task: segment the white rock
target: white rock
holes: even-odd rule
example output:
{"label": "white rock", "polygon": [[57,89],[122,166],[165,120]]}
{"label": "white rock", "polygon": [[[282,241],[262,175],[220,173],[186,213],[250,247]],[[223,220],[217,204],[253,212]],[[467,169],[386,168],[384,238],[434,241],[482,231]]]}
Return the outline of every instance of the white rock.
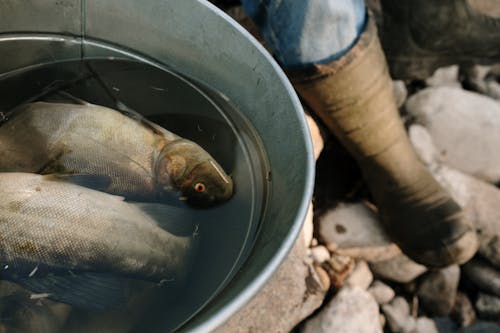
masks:
{"label": "white rock", "polygon": [[436,178],[466,212],[471,218],[477,231],[480,245],[479,252],[495,265],[500,268],[500,190],[490,184],[471,177],[456,170],[443,166],[435,172]]}
{"label": "white rock", "polygon": [[[315,316],[306,322],[301,333],[328,333],[332,332],[339,333],[382,333],[382,329],[380,323],[378,305],[370,294],[366,291],[360,288],[354,287],[345,287],[342,288],[334,298]],[[274,332],[271,328],[266,332]]]}
{"label": "white rock", "polygon": [[406,105],[407,111],[414,117],[416,122],[427,128],[447,165],[492,183],[500,181],[500,134],[500,103],[488,97],[456,88],[448,87],[437,87],[422,90],[408,99]]}
{"label": "white rock", "polygon": [[370,267],[372,271],[375,275],[387,280],[403,283],[406,283],[411,281],[426,271],[428,271],[426,267],[415,262],[409,258],[405,255],[401,253],[395,257],[387,260],[378,262],[370,263]]}
{"label": "white rock", "polygon": [[432,319],[425,317],[418,317],[416,323],[416,327],[414,331],[411,333],[440,333],[435,323]]}
{"label": "white rock", "polygon": [[500,191],[497,187],[456,170],[441,164],[435,159],[434,148],[432,140],[428,135],[425,129],[417,125],[413,125],[410,129],[410,138],[415,148],[416,152],[420,154],[421,159],[430,161],[432,163],[427,163],[431,171],[440,184],[446,189],[457,203],[470,215],[475,227],[478,231],[480,245],[479,252],[499,268],[500,266]]}
{"label": "white rock", "polygon": [[352,287],[359,287],[365,290],[369,287],[373,280],[373,275],[370,270],[368,264],[364,261],[358,261],[354,269],[347,279],[346,284]]}
{"label": "white rock", "polygon": [[409,333],[413,332],[416,327],[416,319],[410,316],[410,308],[408,303],[403,297],[397,296],[390,304],[386,304],[382,306],[382,310],[385,315],[388,324],[392,332],[397,333]]}
{"label": "white rock", "polygon": [[438,68],[433,74],[433,75],[425,80],[426,84],[433,87],[442,86],[454,87],[461,88],[460,82],[458,81],[459,67],[458,65],[453,65],[451,66]]}
{"label": "white rock", "polygon": [[435,166],[437,163],[441,162],[439,153],[434,143],[432,138],[426,128],[418,124],[414,124],[410,126],[408,133],[410,140],[412,143],[415,150],[422,161],[425,164],[431,167]]}
{"label": "white rock", "polygon": [[400,253],[400,249],[389,238],[378,219],[375,213],[362,203],[357,203],[353,204],[342,204],[330,210],[319,218],[319,232],[321,237],[325,242],[330,251],[334,251],[340,254],[362,259],[371,262],[385,260],[391,258]]}
{"label": "white rock", "polygon": [[405,84],[404,81],[400,80],[394,80],[393,83],[393,92],[397,107],[400,108],[405,102],[408,95],[408,92]]}
{"label": "white rock", "polygon": [[377,303],[382,305],[383,304],[389,303],[395,297],[395,293],[393,289],[384,283],[378,280],[377,280],[373,282],[373,283],[368,290],[368,291],[374,298],[377,302]]}
{"label": "white rock", "polygon": [[314,247],[310,249],[310,253],[311,257],[316,264],[320,264],[330,259],[330,254],[328,250],[325,246],[320,245]]}

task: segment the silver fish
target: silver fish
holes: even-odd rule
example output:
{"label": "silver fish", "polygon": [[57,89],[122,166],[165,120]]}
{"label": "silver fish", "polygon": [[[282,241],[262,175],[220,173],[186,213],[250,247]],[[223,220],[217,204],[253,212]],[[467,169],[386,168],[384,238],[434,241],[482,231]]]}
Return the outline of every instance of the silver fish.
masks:
{"label": "silver fish", "polygon": [[0,127],[0,172],[25,172],[45,174],[57,173],[75,175],[72,181],[78,184],[88,183],[92,187],[129,198],[144,200],[155,198],[173,189],[178,190],[193,203],[203,205],[210,205],[228,200],[233,194],[233,182],[214,158],[194,142],[182,138],[146,120],[138,121],[112,109],[96,105],[88,104],[83,105],[71,104],[36,102],[19,107],[10,119]]}
{"label": "silver fish", "polygon": [[174,235],[159,227],[155,219],[136,205],[125,202],[122,198],[69,183],[51,180],[51,176],[45,176],[23,173],[0,173],[0,259],[0,276],[18,281],[20,279],[28,280],[60,272],[81,272],[106,273],[158,282],[162,281],[180,279],[186,274],[193,248],[193,235]]}

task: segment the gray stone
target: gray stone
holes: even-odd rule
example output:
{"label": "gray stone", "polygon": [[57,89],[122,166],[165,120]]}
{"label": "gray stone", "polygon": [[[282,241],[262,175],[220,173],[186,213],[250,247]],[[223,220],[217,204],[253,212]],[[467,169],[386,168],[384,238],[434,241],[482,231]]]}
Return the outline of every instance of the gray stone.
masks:
{"label": "gray stone", "polygon": [[361,288],[365,290],[369,287],[373,280],[373,276],[369,268],[368,264],[364,261],[358,261],[355,266],[354,269],[348,277],[346,281],[346,285],[353,287],[357,287]]}
{"label": "gray stone", "polygon": [[494,68],[489,66],[475,65],[476,66],[471,66],[465,69],[466,82],[471,88],[471,89],[495,99],[500,101],[500,85],[497,81],[498,77],[498,73],[493,73],[495,72]]}
{"label": "gray stone", "polygon": [[415,121],[428,129],[442,158],[446,160],[447,165],[492,183],[500,182],[500,149],[500,103],[485,96],[451,87],[438,87],[425,89],[412,96],[407,100],[406,109],[415,119]]}
{"label": "gray stone", "polygon": [[464,174],[456,170],[443,166],[433,174],[440,183],[451,195],[464,210],[470,215],[475,227],[478,232],[479,243],[479,252],[491,262],[498,267],[500,267],[500,191],[497,187]]}
{"label": "gray stone", "polygon": [[370,267],[373,273],[377,276],[387,280],[403,283],[406,283],[411,281],[426,271],[428,271],[426,267],[417,263],[413,261],[402,253],[388,260],[378,262],[370,263]]}
{"label": "gray stone", "polygon": [[467,263],[462,267],[464,275],[481,290],[495,295],[500,297],[500,272],[489,265],[485,262],[481,260],[477,259],[473,259]]}
{"label": "gray stone", "polygon": [[444,318],[436,318],[435,321],[440,333],[500,333],[500,325],[492,322],[488,322],[479,320],[472,325],[463,329],[459,328],[450,318],[446,317]]}
{"label": "gray stone", "polygon": [[476,302],[476,308],[478,312],[479,317],[483,319],[489,319],[493,320],[500,321],[500,298],[495,296],[482,293],[479,293],[479,296]]}
{"label": "gray stone", "polygon": [[319,233],[321,238],[325,243],[329,250],[344,255],[365,260],[369,262],[374,262],[389,259],[400,253],[400,249],[389,238],[378,219],[375,213],[362,203],[356,203],[352,204],[342,204],[333,209],[331,209],[319,218]]}
{"label": "gray stone", "polygon": [[445,316],[449,314],[455,302],[456,295],[460,276],[460,270],[457,264],[449,267],[435,271],[430,272],[422,278],[417,294],[420,302],[429,315],[436,316]]}
{"label": "gray stone", "polygon": [[354,270],[355,262],[353,258],[336,254],[333,254],[330,259],[322,263],[321,267],[326,271],[330,279],[332,287],[335,289],[339,289],[344,285],[345,281],[350,274]]}
{"label": "gray stone", "polygon": [[373,282],[373,284],[369,287],[368,291],[374,298],[377,302],[377,303],[382,305],[383,304],[389,303],[395,297],[395,293],[393,289],[384,283],[378,280],[377,280]]}
{"label": "gray stone", "polygon": [[431,171],[439,182],[465,211],[470,215],[478,234],[480,244],[479,251],[481,254],[498,267],[500,267],[500,204],[500,191],[497,187],[439,163],[436,159],[435,150],[432,140],[425,129],[417,125],[413,125],[410,129],[410,138],[414,146],[417,153],[420,154],[421,159],[426,161]]}
{"label": "gray stone", "polygon": [[404,105],[408,95],[408,92],[405,84],[404,81],[400,80],[394,80],[393,83],[393,92],[397,107],[399,108]]}
{"label": "gray stone", "polygon": [[[381,333],[382,329],[380,323],[378,305],[370,294],[366,291],[357,287],[349,287],[347,286],[342,288],[334,298],[315,316],[307,321],[303,328],[302,333],[327,333],[331,332],[342,333],[350,333],[354,332],[361,333]],[[278,332],[269,328],[265,332]]]}
{"label": "gray stone", "polygon": [[461,84],[458,80],[459,68],[458,64],[450,66],[439,68],[433,73],[433,75],[425,80],[426,84],[431,87],[445,86],[452,87],[461,88]]}
{"label": "gray stone", "polygon": [[308,257],[304,243],[299,237],[287,258],[264,288],[242,309],[234,315],[222,326],[214,331],[218,333],[288,332],[301,321],[308,316],[322,304],[328,286],[323,285],[321,279],[317,274]]}
{"label": "gray stone", "polygon": [[422,161],[423,162],[430,167],[434,167],[437,163],[441,162],[439,153],[434,143],[432,138],[426,128],[418,124],[414,124],[410,126],[408,133],[410,140],[412,143],[415,150]]}
{"label": "gray stone", "polygon": [[475,322],[477,317],[475,311],[471,302],[466,294],[458,292],[456,296],[455,303],[449,316],[461,327],[465,327],[469,326]]}
{"label": "gray stone", "polygon": [[425,317],[418,317],[416,321],[416,325],[415,330],[411,332],[413,333],[440,333],[435,323],[432,319]]}
{"label": "gray stone", "polygon": [[331,256],[328,250],[325,246],[320,245],[314,247],[310,249],[310,253],[311,257],[316,264],[320,264],[330,259]]}
{"label": "gray stone", "polygon": [[410,308],[408,302],[402,297],[398,296],[389,304],[382,305],[382,310],[386,318],[389,327],[393,333],[410,333],[414,331],[416,327],[416,319],[410,316]]}

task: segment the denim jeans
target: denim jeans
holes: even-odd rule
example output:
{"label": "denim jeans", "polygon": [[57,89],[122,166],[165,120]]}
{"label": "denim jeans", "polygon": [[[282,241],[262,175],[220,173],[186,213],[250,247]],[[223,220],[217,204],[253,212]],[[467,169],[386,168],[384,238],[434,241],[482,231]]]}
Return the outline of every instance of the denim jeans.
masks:
{"label": "denim jeans", "polygon": [[249,15],[259,27],[265,40],[272,49],[276,58],[285,67],[298,67],[316,63],[324,63],[337,59],[349,50],[354,43],[364,27],[366,12],[364,0],[242,0],[243,5]]}

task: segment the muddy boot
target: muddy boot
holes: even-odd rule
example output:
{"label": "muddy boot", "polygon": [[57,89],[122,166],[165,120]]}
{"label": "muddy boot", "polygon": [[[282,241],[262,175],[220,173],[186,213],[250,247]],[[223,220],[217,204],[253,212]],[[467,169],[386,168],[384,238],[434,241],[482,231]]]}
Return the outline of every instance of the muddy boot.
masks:
{"label": "muddy boot", "polygon": [[404,79],[424,79],[429,76],[439,67],[455,64],[486,64],[500,61],[500,0],[451,0],[429,1],[402,0],[398,1],[390,0],[382,0],[383,18],[381,36],[383,45],[389,65],[392,77]]}
{"label": "muddy boot", "polygon": [[314,65],[304,69],[288,71],[290,79],[303,99],[341,141],[357,160],[362,169],[366,181],[378,206],[380,217],[389,233],[407,255],[424,265],[436,267],[465,262],[473,256],[478,246],[475,231],[469,224],[464,213],[419,161],[410,144],[398,112],[392,93],[392,84],[373,20],[369,19],[366,28],[355,45],[346,55],[331,63]]}

